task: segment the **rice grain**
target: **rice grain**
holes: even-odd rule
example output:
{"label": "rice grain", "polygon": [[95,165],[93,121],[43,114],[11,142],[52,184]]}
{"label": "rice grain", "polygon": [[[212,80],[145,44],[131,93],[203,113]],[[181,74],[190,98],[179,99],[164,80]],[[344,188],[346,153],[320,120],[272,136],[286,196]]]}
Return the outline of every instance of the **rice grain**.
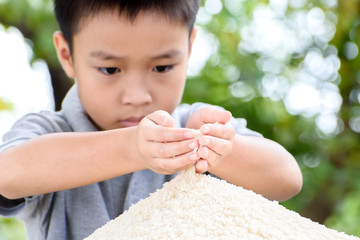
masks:
{"label": "rice grain", "polygon": [[147,198],[140,201],[118,217],[97,230],[85,240],[151,239],[216,239],[269,240],[354,240],[359,238],[335,231],[301,216],[297,213],[287,209],[275,201],[270,201],[260,195],[227,182],[207,175],[195,173],[194,166],[188,169],[180,171],[177,177],[164,184],[162,188],[153,193]]}

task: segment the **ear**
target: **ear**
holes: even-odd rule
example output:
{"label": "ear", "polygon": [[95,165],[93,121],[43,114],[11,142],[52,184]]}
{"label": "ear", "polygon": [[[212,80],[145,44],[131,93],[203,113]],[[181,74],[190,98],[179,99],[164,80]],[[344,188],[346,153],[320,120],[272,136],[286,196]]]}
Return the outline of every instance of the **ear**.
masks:
{"label": "ear", "polygon": [[192,47],[197,34],[197,28],[195,25],[192,30],[190,35],[189,48],[189,55],[190,55],[192,51]]}
{"label": "ear", "polygon": [[69,46],[64,36],[61,32],[57,31],[58,32],[55,32],[53,36],[53,40],[57,53],[58,58],[65,72],[69,78],[75,78],[73,63],[71,54]]}

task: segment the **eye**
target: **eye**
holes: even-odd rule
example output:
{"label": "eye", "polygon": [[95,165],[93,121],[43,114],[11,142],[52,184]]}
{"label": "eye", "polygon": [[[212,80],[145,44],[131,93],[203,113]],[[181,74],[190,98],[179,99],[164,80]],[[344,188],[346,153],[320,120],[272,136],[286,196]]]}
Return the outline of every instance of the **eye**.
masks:
{"label": "eye", "polygon": [[160,73],[164,73],[167,72],[173,68],[173,65],[159,65],[161,66],[157,66],[153,68],[153,71]]}
{"label": "eye", "polygon": [[120,72],[120,69],[115,67],[101,67],[103,68],[99,68],[97,69],[106,75],[112,75],[118,72]]}

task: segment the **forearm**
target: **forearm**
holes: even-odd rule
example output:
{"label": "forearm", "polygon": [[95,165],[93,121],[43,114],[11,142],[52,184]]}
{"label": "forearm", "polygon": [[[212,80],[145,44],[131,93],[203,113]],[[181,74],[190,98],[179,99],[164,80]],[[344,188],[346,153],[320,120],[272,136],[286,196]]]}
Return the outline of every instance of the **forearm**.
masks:
{"label": "forearm", "polygon": [[296,160],[281,146],[273,141],[261,138],[236,135],[232,152],[210,171],[214,174],[234,184],[251,190],[273,200],[284,201],[297,194],[300,190],[302,186],[302,176]]}
{"label": "forearm", "polygon": [[0,194],[8,198],[17,198],[51,192],[74,188],[101,181],[114,177],[143,169],[137,162],[131,160],[131,151],[129,142],[132,142],[134,127],[125,129],[100,132],[76,133],[59,133],[44,135],[20,145],[9,149],[0,154]]}

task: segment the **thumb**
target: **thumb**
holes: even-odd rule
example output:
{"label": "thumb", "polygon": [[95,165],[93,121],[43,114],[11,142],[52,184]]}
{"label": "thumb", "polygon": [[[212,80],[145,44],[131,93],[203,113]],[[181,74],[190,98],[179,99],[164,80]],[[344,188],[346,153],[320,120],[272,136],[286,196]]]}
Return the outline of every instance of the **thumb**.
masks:
{"label": "thumb", "polygon": [[168,112],[162,110],[158,110],[148,115],[147,118],[154,122],[156,124],[165,127],[173,127],[175,126],[175,122],[174,120]]}
{"label": "thumb", "polygon": [[206,107],[198,111],[201,111],[200,114],[204,123],[214,123],[216,122],[224,124],[230,121],[232,116],[232,114],[228,111],[214,107]]}

